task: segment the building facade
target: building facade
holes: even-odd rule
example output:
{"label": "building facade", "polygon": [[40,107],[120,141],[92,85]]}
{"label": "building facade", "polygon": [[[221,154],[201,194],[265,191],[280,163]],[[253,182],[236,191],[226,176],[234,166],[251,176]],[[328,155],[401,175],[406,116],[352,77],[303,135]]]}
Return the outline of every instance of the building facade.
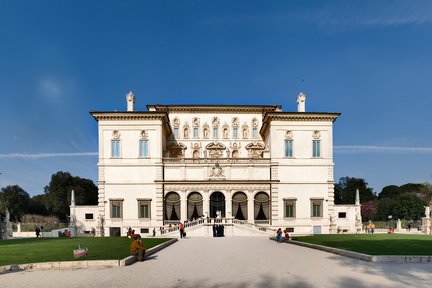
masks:
{"label": "building facade", "polygon": [[226,218],[243,220],[256,225],[276,227],[286,227],[295,234],[330,233],[337,231],[337,213],[334,201],[333,124],[341,113],[306,112],[305,106],[306,96],[301,93],[297,96],[297,112],[283,112],[280,105],[147,105],[147,111],[135,111],[135,96],[130,92],[127,97],[127,111],[90,112],[98,124],[99,151],[98,172],[99,199],[96,235],[123,235],[129,226],[142,234],[162,226],[200,218]]}

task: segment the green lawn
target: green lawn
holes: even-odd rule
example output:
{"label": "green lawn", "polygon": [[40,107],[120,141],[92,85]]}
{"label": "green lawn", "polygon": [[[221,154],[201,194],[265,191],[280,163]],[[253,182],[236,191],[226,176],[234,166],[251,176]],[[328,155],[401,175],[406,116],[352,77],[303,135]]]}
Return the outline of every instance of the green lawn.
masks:
{"label": "green lawn", "polygon": [[[79,238],[34,238],[6,240],[0,241],[0,266],[5,265],[31,263],[59,261],[72,261],[76,260],[73,255],[73,250],[78,248],[78,243],[83,247],[87,247],[89,251],[89,256],[79,259],[88,260],[99,260],[122,259],[130,255],[129,249],[132,239],[124,237],[83,237]],[[147,249],[169,240],[166,238],[143,238],[143,244]]]}
{"label": "green lawn", "polygon": [[423,255],[425,256],[432,255],[432,236],[424,235],[391,234],[390,234],[357,234],[353,235],[321,235],[298,237],[293,237],[293,240],[342,249],[366,254],[371,255]]}

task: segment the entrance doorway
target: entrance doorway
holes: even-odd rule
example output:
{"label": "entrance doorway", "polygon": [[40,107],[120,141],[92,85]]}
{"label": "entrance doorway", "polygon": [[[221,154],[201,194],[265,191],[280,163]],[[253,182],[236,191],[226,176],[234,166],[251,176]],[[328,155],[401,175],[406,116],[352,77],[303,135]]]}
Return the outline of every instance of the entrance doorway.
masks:
{"label": "entrance doorway", "polygon": [[216,218],[219,216],[223,218],[225,217],[225,196],[220,192],[213,192],[210,197],[210,217],[212,218]]}

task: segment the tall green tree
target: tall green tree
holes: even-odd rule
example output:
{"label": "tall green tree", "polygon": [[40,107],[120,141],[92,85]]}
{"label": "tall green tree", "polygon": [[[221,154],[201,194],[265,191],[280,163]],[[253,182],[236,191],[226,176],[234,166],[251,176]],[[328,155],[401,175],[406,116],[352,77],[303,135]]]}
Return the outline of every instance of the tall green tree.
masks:
{"label": "tall green tree", "polygon": [[58,217],[62,220],[67,220],[67,216],[69,215],[69,210],[71,195],[71,191],[75,190],[75,200],[77,205],[93,205],[97,204],[98,194],[98,188],[91,180],[73,176],[68,172],[60,171],[52,175],[49,185],[44,188],[45,196],[45,204],[50,214]]}
{"label": "tall green tree", "polygon": [[395,185],[388,185],[390,186],[385,186],[382,190],[378,195],[378,199],[387,198],[396,199],[400,195],[402,191],[399,186]]}
{"label": "tall green tree", "polygon": [[368,183],[364,179],[351,177],[342,177],[336,185],[335,183],[335,204],[355,204],[355,199],[356,191],[358,188],[361,203],[367,202],[375,199],[376,197],[374,193],[372,188],[368,187]]}
{"label": "tall green tree", "polygon": [[0,202],[2,203],[3,209],[7,208],[10,213],[10,219],[13,221],[19,221],[21,216],[25,214],[30,198],[29,194],[18,185],[12,185],[14,186],[9,186],[1,188],[0,197]]}
{"label": "tall green tree", "polygon": [[380,199],[379,198],[378,206],[378,210],[376,214],[376,220],[385,221],[389,220],[388,219],[388,216],[391,215],[393,216],[393,209],[397,202],[397,200],[392,198],[386,198],[388,197]]}
{"label": "tall green tree", "polygon": [[393,209],[393,219],[405,219],[420,220],[423,215],[424,217],[424,210],[425,212],[424,206],[426,206],[426,202],[415,194],[413,193],[405,193],[398,197]]}
{"label": "tall green tree", "polygon": [[44,194],[38,194],[40,195],[36,195],[31,198],[30,199],[26,213],[27,214],[31,214],[48,216],[48,211],[46,205],[45,206],[46,200],[46,195]]}

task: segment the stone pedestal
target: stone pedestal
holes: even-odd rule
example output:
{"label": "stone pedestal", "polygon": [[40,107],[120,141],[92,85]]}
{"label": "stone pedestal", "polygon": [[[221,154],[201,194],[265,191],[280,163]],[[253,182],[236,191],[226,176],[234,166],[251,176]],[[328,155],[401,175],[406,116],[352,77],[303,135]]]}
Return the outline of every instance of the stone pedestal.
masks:
{"label": "stone pedestal", "polygon": [[398,232],[402,231],[401,222],[401,221],[399,218],[397,221],[396,231]]}
{"label": "stone pedestal", "polygon": [[431,219],[428,217],[423,217],[422,220],[422,232],[427,235],[431,235]]}

